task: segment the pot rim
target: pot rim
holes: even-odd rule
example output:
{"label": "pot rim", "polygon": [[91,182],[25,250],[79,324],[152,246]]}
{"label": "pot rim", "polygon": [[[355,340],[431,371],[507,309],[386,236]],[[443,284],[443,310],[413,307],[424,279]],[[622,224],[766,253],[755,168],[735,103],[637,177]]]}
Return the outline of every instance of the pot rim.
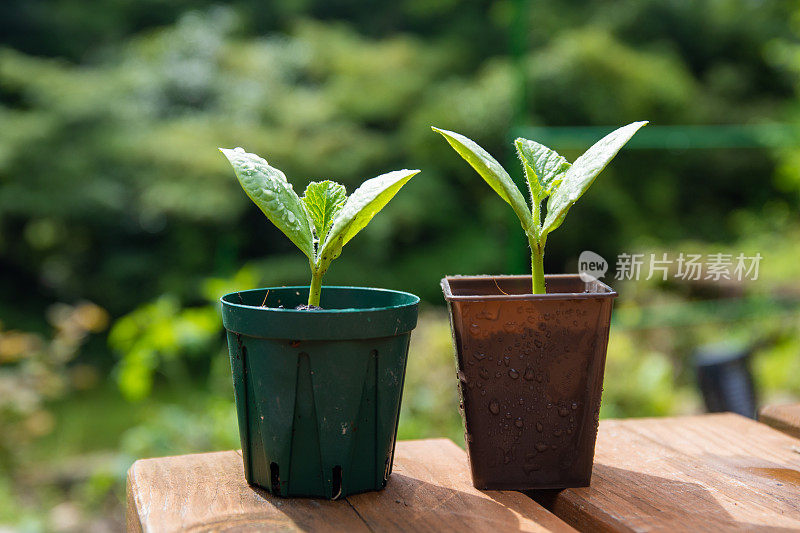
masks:
{"label": "pot rim", "polygon": [[[539,294],[473,294],[461,295],[453,294],[450,285],[450,280],[488,280],[492,279],[515,280],[531,280],[531,275],[452,275],[443,277],[440,283],[446,301],[503,301],[514,300],[529,301],[552,300],[566,300],[600,298],[616,298],[619,294],[606,284],[598,280],[584,283],[588,290],[591,286],[594,291],[568,293],[566,292]],[[580,274],[550,274],[545,276],[545,280],[576,278],[580,279]]]}
{"label": "pot rim", "polygon": [[301,314],[307,317],[311,312],[315,315],[325,315],[366,312],[399,309],[419,305],[420,297],[408,292],[379,288],[352,286],[322,286],[322,292],[333,290],[352,290],[376,293],[390,293],[410,297],[408,302],[392,306],[321,309],[316,309],[312,311],[289,308],[285,309],[248,305],[231,301],[243,293],[279,290],[293,290],[298,291],[303,290],[308,291],[309,285],[299,286],[280,286],[266,287],[232,292],[220,297],[220,303],[224,306],[246,310],[254,310],[287,314]]}
{"label": "pot rim", "polygon": [[[361,287],[343,287],[329,286],[323,287],[322,303],[331,307],[319,310],[297,310],[292,307],[298,303],[304,303],[309,290],[309,286],[291,286],[264,288],[233,292],[221,298],[222,323],[228,332],[259,338],[328,341],[364,339],[395,336],[409,332],[416,326],[419,300],[416,295],[399,291]],[[262,307],[250,303],[263,301],[266,291],[276,291],[269,296],[273,304],[279,304],[285,297],[288,308]],[[363,303],[364,307],[343,307],[347,305],[359,305]],[[239,296],[249,293],[240,304]],[[339,301],[341,308],[334,307]]]}

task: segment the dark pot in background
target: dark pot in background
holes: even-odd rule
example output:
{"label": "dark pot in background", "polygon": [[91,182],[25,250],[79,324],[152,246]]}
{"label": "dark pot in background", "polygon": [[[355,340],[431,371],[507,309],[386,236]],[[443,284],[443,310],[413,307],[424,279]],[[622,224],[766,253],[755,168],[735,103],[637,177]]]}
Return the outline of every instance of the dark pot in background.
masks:
{"label": "dark pot in background", "polygon": [[461,407],[466,429],[466,443],[475,487],[481,489],[527,490],[588,486],[591,476],[612,305],[617,293],[599,281],[584,283],[578,275],[546,275],[548,294],[532,295],[530,276],[511,276],[447,277],[441,281],[444,295],[449,304],[451,323],[456,350]]}
{"label": "dark pot in background", "polygon": [[757,419],[757,406],[755,385],[750,365],[750,356],[754,348],[729,341],[718,342],[718,343],[703,345],[694,352],[693,359],[698,383],[708,412],[733,412],[753,419]]}
{"label": "dark pot in background", "polygon": [[227,331],[246,481],[281,496],[306,496],[332,499],[384,487],[391,470],[410,334],[416,325],[419,297],[404,292],[354,287],[323,287],[321,304],[324,310],[300,311],[293,308],[307,302],[308,287],[283,287],[236,292],[222,297],[223,323]]}

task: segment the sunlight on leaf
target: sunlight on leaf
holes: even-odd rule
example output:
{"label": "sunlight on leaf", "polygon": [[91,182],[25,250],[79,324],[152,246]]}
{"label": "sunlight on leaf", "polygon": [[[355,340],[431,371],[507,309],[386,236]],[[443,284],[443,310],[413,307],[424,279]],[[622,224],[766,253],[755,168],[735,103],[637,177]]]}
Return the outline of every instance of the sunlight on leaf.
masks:
{"label": "sunlight on leaf", "polygon": [[309,183],[304,193],[302,200],[309,215],[309,219],[313,222],[316,235],[320,242],[324,241],[335,217],[344,205],[347,198],[345,186],[329,180]]}
{"label": "sunlight on leaf", "polygon": [[609,134],[596,143],[577,159],[564,175],[562,183],[550,197],[547,204],[547,214],[543,227],[544,232],[550,232],[557,228],[563,221],[569,208],[583,195],[600,173],[639,129],[649,122],[639,121],[620,128]]}
{"label": "sunlight on leaf", "polygon": [[523,165],[531,196],[532,203],[538,204],[538,202],[547,197],[560,184],[564,174],[572,166],[565,158],[553,150],[534,141],[518,138],[515,142],[516,151]]}
{"label": "sunlight on leaf", "polygon": [[288,182],[283,172],[267,164],[266,160],[254,154],[248,153],[241,148],[231,149],[219,149],[228,158],[243,189],[251,199],[262,211],[273,224],[277,227],[310,259],[314,259],[314,250],[312,230],[303,204]]}
{"label": "sunlight on leaf", "polygon": [[319,254],[319,261],[323,266],[339,255],[342,247],[367,225],[370,221],[413,176],[420,171],[404,169],[387,173],[366,181],[351,194],[337,215]]}
{"label": "sunlight on leaf", "polygon": [[507,172],[493,157],[474,141],[460,134],[450,131],[432,127],[433,130],[441,134],[459,155],[473,167],[501,198],[511,205],[527,232],[533,222],[531,212],[522,194]]}

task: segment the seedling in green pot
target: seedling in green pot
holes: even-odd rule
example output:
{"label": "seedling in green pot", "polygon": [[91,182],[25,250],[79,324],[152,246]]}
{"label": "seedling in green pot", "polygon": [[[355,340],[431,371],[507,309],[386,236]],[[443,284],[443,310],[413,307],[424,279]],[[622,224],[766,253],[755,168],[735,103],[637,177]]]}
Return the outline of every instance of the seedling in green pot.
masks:
{"label": "seedling in green pot", "polygon": [[219,150],[228,158],[244,191],[266,216],[277,227],[308,257],[312,275],[307,306],[320,306],[321,280],[333,260],[339,256],[343,246],[353,238],[391,199],[419,170],[398,170],[367,180],[348,197],[344,186],[330,180],[309,183],[302,198],[296,194],[283,172],[269,165],[266,160],[241,148]]}
{"label": "seedling in green pot", "polygon": [[[529,190],[532,208],[528,205],[519,189],[506,171],[492,156],[476,143],[463,135],[434,127],[431,129],[443,135],[448,142],[481,176],[502,199],[509,203],[519,219],[528,239],[531,250],[532,276],[532,289],[534,294],[546,293],[543,267],[544,249],[548,234],[560,226],[571,206],[583,195],[599,174],[646,121],[640,121],[622,127],[602,138],[571,164],[555,151],[534,141],[520,138],[515,141],[516,150],[523,167]],[[547,199],[545,217],[542,217],[542,202]]]}

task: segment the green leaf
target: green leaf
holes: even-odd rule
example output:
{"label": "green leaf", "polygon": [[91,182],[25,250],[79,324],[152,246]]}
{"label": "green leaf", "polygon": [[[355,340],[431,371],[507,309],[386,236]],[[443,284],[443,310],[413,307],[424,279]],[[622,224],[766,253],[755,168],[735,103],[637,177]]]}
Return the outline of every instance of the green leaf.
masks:
{"label": "green leaf", "polygon": [[408,170],[404,169],[387,173],[366,181],[351,194],[337,214],[319,253],[318,267],[323,269],[341,253],[342,247],[356,235],[394,196],[419,170]]}
{"label": "green leaf", "polygon": [[532,226],[532,215],[522,194],[507,172],[492,156],[476,143],[463,135],[450,131],[432,127],[433,130],[441,134],[462,158],[467,161],[502,199],[509,203],[519,218],[526,231]]}
{"label": "green leaf", "polygon": [[599,174],[603,170],[619,151],[642,126],[647,125],[647,120],[630,124],[620,128],[609,134],[596,143],[577,159],[563,176],[562,182],[549,198],[547,205],[547,214],[543,226],[543,232],[547,233],[559,227],[571,206],[583,195]]}
{"label": "green leaf", "polygon": [[316,235],[320,243],[324,241],[335,217],[342,207],[347,199],[345,186],[329,180],[320,182],[311,182],[307,186],[302,199],[310,219],[313,223]]}
{"label": "green leaf", "polygon": [[549,195],[561,183],[564,173],[572,166],[565,158],[553,150],[534,141],[518,138],[515,142],[516,151],[524,167],[532,202],[536,204]]}
{"label": "green leaf", "polygon": [[301,200],[287,181],[283,172],[267,164],[266,160],[256,155],[245,152],[242,148],[230,149],[219,148],[221,152],[228,158],[243,189],[250,198],[264,213],[271,222],[277,227],[310,259],[314,259],[314,247],[311,226]]}

